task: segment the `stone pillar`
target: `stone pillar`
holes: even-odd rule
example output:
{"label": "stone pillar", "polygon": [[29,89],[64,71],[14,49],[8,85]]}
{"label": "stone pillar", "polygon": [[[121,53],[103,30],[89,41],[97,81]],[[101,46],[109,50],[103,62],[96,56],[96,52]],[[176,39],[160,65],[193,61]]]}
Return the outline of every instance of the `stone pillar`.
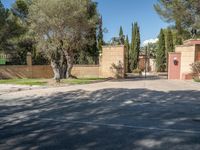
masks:
{"label": "stone pillar", "polygon": [[28,52],[26,57],[26,61],[28,66],[32,66],[32,54],[29,52]]}
{"label": "stone pillar", "polygon": [[116,46],[103,46],[102,54],[101,58],[100,69],[100,76],[106,78],[112,77],[115,78],[124,78],[125,76],[126,65],[125,58],[125,49],[124,45],[118,45]]}

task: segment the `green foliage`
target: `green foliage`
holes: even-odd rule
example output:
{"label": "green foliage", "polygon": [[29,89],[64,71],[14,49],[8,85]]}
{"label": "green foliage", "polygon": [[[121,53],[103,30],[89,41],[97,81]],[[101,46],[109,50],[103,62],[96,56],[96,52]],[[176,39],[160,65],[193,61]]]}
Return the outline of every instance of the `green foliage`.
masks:
{"label": "green foliage", "polygon": [[120,29],[119,36],[121,40],[121,43],[118,44],[124,44],[125,42],[123,30],[122,26],[120,26]]}
{"label": "green foliage", "polygon": [[90,84],[96,82],[103,81],[106,79],[102,78],[80,78],[76,79],[68,79],[62,80],[63,83],[72,84]]}
{"label": "green foliage", "polygon": [[[39,39],[36,36],[35,30],[30,29],[30,23],[28,19],[29,13],[29,9],[33,2],[35,3],[38,1],[26,0],[16,0],[15,2],[10,9],[10,10],[5,9],[1,2],[0,3],[0,15],[1,13],[0,20],[0,53],[12,55],[11,63],[10,61],[9,64],[26,64],[26,56],[27,52],[31,52],[33,57],[33,64],[45,64],[49,63],[45,54],[45,53],[36,47],[38,41],[35,39]],[[95,64],[98,62],[98,56],[99,50],[97,49],[96,36],[96,27],[90,31],[91,35],[90,37],[87,33],[87,38],[91,39],[88,41],[96,41],[94,42],[88,42],[87,44],[83,43],[82,49],[83,53],[76,52],[78,53],[75,52],[77,60],[76,61],[77,63],[80,59],[78,54],[83,54],[86,59],[82,60],[81,61],[86,63]],[[87,8],[88,14],[89,15],[85,18],[91,18],[96,11],[96,3],[90,3],[88,0],[88,4],[91,6]],[[80,44],[77,41],[77,45]]]}
{"label": "green foliage", "polygon": [[102,53],[102,45],[104,44],[103,35],[103,22],[102,15],[99,19],[99,21],[97,33],[98,34],[97,37],[97,47],[99,51],[99,53]]}
{"label": "green foliage", "polygon": [[116,64],[113,63],[110,69],[111,69],[111,70],[114,74],[116,79],[117,78],[118,79],[123,77],[123,67],[121,62],[119,62]]}
{"label": "green foliage", "polygon": [[89,41],[93,41],[93,42],[92,46],[91,44],[86,45],[83,49],[79,50],[78,49],[75,53],[75,62],[73,63],[78,64],[98,64],[99,56],[99,50],[97,46],[97,38],[96,36],[97,32],[95,27],[94,29],[92,29],[90,33],[87,38]]}
{"label": "green foliage", "polygon": [[31,3],[30,0],[16,0],[16,1],[13,5],[11,11],[12,9],[13,14],[14,14],[20,18],[21,20],[25,21],[27,20],[28,12],[29,7]]}
{"label": "green foliage", "polygon": [[[173,22],[175,23],[175,27],[178,35],[177,42],[179,45],[183,39],[184,40],[189,38],[192,36],[188,33],[192,30],[190,29],[193,28],[200,29],[200,25],[199,21],[200,17],[200,1],[198,0],[189,0],[185,1],[181,0],[158,0],[158,3],[154,5],[154,7],[156,11],[161,17],[164,21],[169,22]],[[199,37],[199,35],[196,36]]]}
{"label": "green foliage", "polygon": [[0,17],[2,21],[0,21],[4,24],[0,23],[0,49],[1,53],[11,56],[11,58],[9,62],[6,63],[13,64],[26,64],[26,56],[29,51],[33,54],[33,60],[34,64],[38,64],[38,62],[43,62],[47,63],[46,59],[42,57],[38,57],[38,53],[37,53],[35,45],[36,43],[33,32],[30,32],[29,28],[29,24],[27,20],[28,10],[29,7],[31,3],[31,0],[16,0],[16,1],[13,5],[10,10],[6,10],[1,3],[0,8],[1,6],[0,10],[3,15]]}
{"label": "green foliage", "polygon": [[0,29],[2,29],[5,24],[7,16],[8,16],[8,10],[5,8],[4,7],[1,1],[1,0],[0,1],[0,15],[1,13],[0,18]]}
{"label": "green foliage", "polygon": [[165,36],[163,30],[164,29],[161,29],[159,37],[158,46],[158,48],[156,54],[156,62],[157,70],[158,72],[162,72],[166,70],[166,55],[165,40]]}
{"label": "green foliage", "polygon": [[133,73],[140,74],[142,74],[142,70],[140,69],[135,69],[131,72]]}
{"label": "green foliage", "polygon": [[125,44],[124,44],[126,51],[126,55],[125,53],[126,57],[125,55],[126,59],[125,58],[126,62],[126,71],[130,72],[129,68],[130,69],[129,59],[131,58],[129,58],[130,54],[129,56],[130,49],[130,45],[128,35],[126,37]]}
{"label": "green foliage", "polygon": [[52,66],[54,71],[55,79],[61,78],[61,73],[66,71],[62,71],[63,67],[67,69],[66,72],[66,77],[72,77],[71,72],[74,62],[74,57],[78,50],[84,49],[89,46],[93,46],[95,41],[92,37],[95,35],[93,31],[97,28],[99,16],[96,9],[96,4],[90,0],[56,0],[58,1],[52,0],[34,0],[31,5],[29,12],[29,20],[31,23],[31,29],[37,34],[38,49],[41,49],[51,61]]}
{"label": "green foliage", "polygon": [[140,34],[139,27],[137,23],[134,23],[134,26],[132,23],[132,37],[130,51],[130,70],[136,69],[138,67],[138,63],[140,48]]}
{"label": "green foliage", "polygon": [[174,48],[175,50],[175,46],[178,45],[182,45],[183,44],[183,40],[186,39],[190,38],[189,37],[189,33],[185,31],[184,32],[185,37],[182,36],[184,35],[180,35],[177,30],[174,26],[170,26],[172,27],[168,27],[167,29],[163,29],[165,35],[166,45],[167,43],[167,35],[169,32],[170,29],[172,36]]}
{"label": "green foliage", "polygon": [[40,85],[40,86],[48,84],[46,83],[48,82],[42,79],[8,79],[6,80],[0,80],[0,84],[9,84],[24,85],[30,85],[31,86],[36,85]]}
{"label": "green foliage", "polygon": [[169,29],[168,28],[165,36],[166,36],[166,42],[165,40],[166,47],[166,51],[169,52],[173,52],[174,50],[173,36],[172,31]]}
{"label": "green foliage", "polygon": [[149,58],[156,58],[156,52],[158,49],[158,42],[154,43],[149,43],[147,46],[147,53]]}

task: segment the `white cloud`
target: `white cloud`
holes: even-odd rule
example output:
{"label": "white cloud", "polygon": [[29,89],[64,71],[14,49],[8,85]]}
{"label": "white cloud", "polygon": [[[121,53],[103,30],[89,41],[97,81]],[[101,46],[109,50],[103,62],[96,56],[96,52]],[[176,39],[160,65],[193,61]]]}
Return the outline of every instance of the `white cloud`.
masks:
{"label": "white cloud", "polygon": [[156,43],[158,40],[158,38],[153,39],[145,40],[142,45],[145,46],[149,44],[147,43]]}

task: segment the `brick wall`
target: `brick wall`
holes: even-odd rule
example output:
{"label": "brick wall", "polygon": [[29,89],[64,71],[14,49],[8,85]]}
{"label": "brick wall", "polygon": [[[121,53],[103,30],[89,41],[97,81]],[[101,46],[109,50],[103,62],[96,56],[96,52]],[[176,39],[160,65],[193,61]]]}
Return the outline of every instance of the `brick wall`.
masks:
{"label": "brick wall", "polygon": [[99,66],[97,65],[75,65],[72,70],[72,74],[76,76],[77,77],[99,77]]}
{"label": "brick wall", "polygon": [[181,71],[180,71],[181,73],[180,78],[182,78],[182,74],[187,74],[191,73],[191,67],[190,65],[195,62],[195,45],[187,46],[186,45],[177,47],[176,48],[175,52],[180,52],[181,54]]}
{"label": "brick wall", "polygon": [[[117,70],[119,71],[118,73],[120,77],[124,77],[125,73],[125,67],[126,69],[125,62],[125,49],[123,45],[121,46],[109,46],[103,47],[103,50],[102,55],[100,59],[100,66],[98,65],[74,65],[73,69],[72,70],[72,75],[76,76],[77,77],[102,77],[106,78],[111,77],[116,77],[116,71],[114,67],[112,70],[112,64],[114,64],[117,66],[121,65],[121,69]],[[29,65],[5,66],[0,66],[0,78],[53,78],[53,73],[52,68],[48,65],[34,65],[32,66],[31,54],[27,54],[27,64]]]}
{"label": "brick wall", "polygon": [[[0,78],[53,78],[53,72],[50,65],[39,65],[31,66],[21,65],[17,65],[15,66],[0,66]],[[99,66],[97,65],[75,65],[72,70],[72,74],[78,77],[99,77]]]}

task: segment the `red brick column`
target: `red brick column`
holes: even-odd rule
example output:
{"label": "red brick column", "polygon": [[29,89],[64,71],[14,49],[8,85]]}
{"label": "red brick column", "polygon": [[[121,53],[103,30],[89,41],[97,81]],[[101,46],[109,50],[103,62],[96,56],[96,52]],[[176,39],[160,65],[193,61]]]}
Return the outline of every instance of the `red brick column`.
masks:
{"label": "red brick column", "polygon": [[169,53],[168,62],[168,79],[180,79],[180,75],[181,63],[181,53],[176,53],[172,52],[174,53]]}

